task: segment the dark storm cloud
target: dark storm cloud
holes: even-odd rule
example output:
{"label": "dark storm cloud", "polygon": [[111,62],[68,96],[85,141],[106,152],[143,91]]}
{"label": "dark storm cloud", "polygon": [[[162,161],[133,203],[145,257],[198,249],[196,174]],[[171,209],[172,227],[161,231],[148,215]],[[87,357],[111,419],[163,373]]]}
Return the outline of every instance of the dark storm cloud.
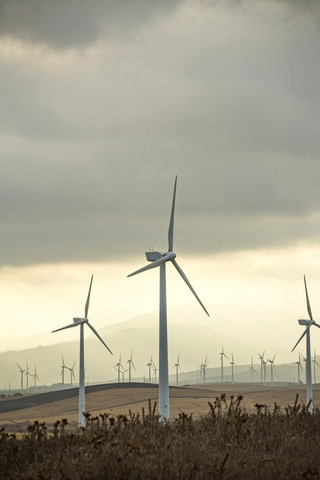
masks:
{"label": "dark storm cloud", "polygon": [[[92,61],[91,54],[45,51],[22,54],[15,63],[10,54],[2,57],[0,103],[1,145],[0,174],[1,264],[15,265],[48,262],[123,259],[143,251],[150,245],[160,249],[167,249],[167,232],[174,177],[178,173],[176,240],[181,252],[196,254],[248,248],[285,246],[300,242],[318,242],[318,226],[320,162],[319,110],[320,100],[319,31],[313,18],[302,15],[278,24],[278,12],[270,13],[267,22],[260,13],[257,17],[235,8],[231,16],[222,9],[211,8],[194,20],[173,20],[169,14],[178,2],[146,2],[151,8],[138,18],[121,11],[122,2],[94,2],[93,12],[88,12],[88,24],[82,33],[67,28],[75,2],[52,3],[14,2],[1,2],[2,33],[55,47],[87,45],[99,38],[108,38],[108,30],[128,23],[128,30],[160,16],[146,34],[146,41],[118,45],[115,53],[102,47]],[[20,19],[19,11],[36,6],[33,16],[27,12]],[[81,16],[89,3],[78,3]],[[111,8],[110,18],[105,16],[104,4]],[[53,22],[47,33],[45,26],[50,17]],[[166,12],[172,21],[164,21],[162,17]],[[134,2],[141,10],[145,2]],[[59,20],[64,7],[68,14]]]}
{"label": "dark storm cloud", "polygon": [[26,42],[34,43],[47,44],[54,48],[85,47],[93,43],[101,36],[122,38],[126,36],[126,31],[131,31],[156,17],[170,13],[181,2],[177,0],[163,0],[159,2],[147,0],[89,0],[34,0],[1,0],[0,5],[0,35],[14,37]]}

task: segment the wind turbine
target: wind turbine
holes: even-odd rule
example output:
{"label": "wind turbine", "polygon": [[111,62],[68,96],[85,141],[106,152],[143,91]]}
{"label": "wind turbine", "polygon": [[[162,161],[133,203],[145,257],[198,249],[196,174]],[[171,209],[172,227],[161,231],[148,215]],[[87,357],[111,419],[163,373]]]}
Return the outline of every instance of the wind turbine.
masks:
{"label": "wind turbine", "polygon": [[314,369],[314,376],[313,383],[316,384],[316,365],[320,366],[320,365],[317,360],[316,357],[316,349],[314,349],[314,356],[312,360]]}
{"label": "wind turbine", "polygon": [[176,261],[176,255],[173,251],[174,218],[175,208],[175,201],[177,180],[177,176],[175,180],[170,220],[168,234],[168,251],[164,253],[162,252],[150,251],[146,252],[146,259],[152,263],[128,275],[129,277],[153,268],[160,267],[160,293],[159,316],[159,413],[162,420],[169,420],[170,415],[169,402],[168,357],[167,334],[166,275],[166,263],[170,261],[176,269],[190,289],[206,313],[209,315],[206,309],[197,295],[186,276]]}
{"label": "wind turbine", "polygon": [[20,371],[21,379],[21,393],[23,393],[23,380],[24,372],[26,372],[26,370],[22,369],[20,365],[16,362],[16,364],[18,367]]}
{"label": "wind turbine", "polygon": [[302,356],[300,352],[299,353],[299,359],[296,363],[295,361],[294,364],[297,364],[298,370],[298,384],[300,385],[301,380],[300,377],[300,370],[304,370],[303,369],[301,362],[301,358]]}
{"label": "wind turbine", "polygon": [[155,364],[156,363],[152,362],[152,367],[154,374],[154,380],[156,384],[157,382],[157,373],[158,369]]}
{"label": "wind turbine", "polygon": [[221,382],[225,381],[224,380],[223,369],[223,357],[226,357],[228,359],[227,355],[224,353],[224,349],[222,344],[222,352],[220,352],[220,356],[221,368]]}
{"label": "wind turbine", "polygon": [[235,365],[234,356],[232,352],[232,361],[230,361],[232,373],[232,385],[234,382],[234,367]]}
{"label": "wind turbine", "polygon": [[132,359],[132,353],[131,351],[131,355],[129,360],[127,360],[128,365],[129,377],[129,382],[131,383],[131,369],[133,366],[134,370],[136,370]]}
{"label": "wind turbine", "polygon": [[153,365],[152,354],[150,360],[146,365],[147,367],[148,365],[149,373],[149,383],[151,383],[151,370]]}
{"label": "wind turbine", "polygon": [[121,353],[119,359],[119,360],[114,367],[117,370],[118,374],[118,383],[120,383],[120,374],[123,373],[124,373],[124,367],[122,366],[121,359]]}
{"label": "wind turbine", "polygon": [[180,365],[179,361],[180,359],[180,355],[178,355],[177,363],[175,363],[176,375],[176,385],[180,384],[179,383],[179,369],[181,368]]}
{"label": "wind turbine", "polygon": [[37,374],[36,365],[35,366],[34,374],[32,374],[34,381],[34,390],[36,390],[36,381],[40,379],[39,378]]}
{"label": "wind turbine", "polygon": [[61,370],[61,374],[60,374],[62,377],[62,384],[64,387],[65,379],[64,374],[64,370],[67,368],[65,364],[63,354],[62,356],[62,361]]}
{"label": "wind turbine", "polygon": [[276,353],[271,361],[271,359],[270,359],[266,361],[270,363],[271,373],[271,385],[273,386],[274,375],[274,371],[275,367],[274,362],[276,355]]}
{"label": "wind turbine", "polygon": [[251,355],[251,364],[250,368],[251,384],[253,380],[253,372],[257,373],[257,372],[254,367],[253,364],[253,358]]}
{"label": "wind turbine", "polygon": [[54,330],[52,333],[66,329],[80,326],[80,345],[79,368],[79,402],[78,421],[80,427],[85,426],[85,419],[84,415],[85,409],[85,393],[84,370],[84,325],[87,324],[87,325],[97,337],[109,352],[112,353],[108,346],[107,346],[94,327],[89,323],[88,316],[90,297],[93,278],[92,274],[91,278],[88,294],[85,306],[84,318],[73,318],[73,323],[61,328]]}
{"label": "wind turbine", "polygon": [[259,359],[260,359],[261,375],[261,383],[263,383],[263,370],[264,358],[265,350],[262,354],[258,354]]}
{"label": "wind turbine", "polygon": [[206,383],[206,375],[208,362],[207,359],[207,355],[204,362],[204,364],[203,362],[200,366],[200,372],[202,373],[202,377],[203,383]]}
{"label": "wind turbine", "polygon": [[29,370],[28,363],[26,363],[26,367],[27,367],[25,371],[26,383],[26,390],[30,389],[29,388],[29,383],[28,379],[29,381],[28,377],[33,375],[31,374],[30,374]]}
{"label": "wind turbine", "polygon": [[68,366],[64,367],[67,368],[70,372],[70,384],[72,387],[73,383],[73,379],[75,379],[74,371],[74,367],[76,362],[75,360],[72,367],[66,367]]}
{"label": "wind turbine", "polygon": [[306,334],[306,373],[307,395],[307,404],[309,404],[309,410],[311,413],[313,409],[312,390],[311,363],[311,356],[310,333],[310,326],[314,325],[320,328],[320,325],[316,323],[313,319],[311,308],[308,295],[306,279],[304,274],[304,281],[306,297],[307,308],[310,320],[303,319],[299,319],[298,322],[301,325],[305,325],[306,327],[303,333],[296,344],[291,351],[293,351],[300,342]]}

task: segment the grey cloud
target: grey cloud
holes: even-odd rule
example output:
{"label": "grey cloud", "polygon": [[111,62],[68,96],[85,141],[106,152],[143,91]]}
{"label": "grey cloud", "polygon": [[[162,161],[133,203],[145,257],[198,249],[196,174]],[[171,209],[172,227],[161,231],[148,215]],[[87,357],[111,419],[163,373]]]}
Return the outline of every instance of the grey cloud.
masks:
{"label": "grey cloud", "polygon": [[174,10],[180,2],[179,0],[166,0],[159,2],[151,2],[147,0],[93,0],[89,1],[81,0],[2,0],[0,4],[0,35],[15,37],[25,42],[45,44],[55,48],[85,47],[95,42],[102,36],[113,38],[124,38],[128,31],[133,32],[138,27],[151,20]]}

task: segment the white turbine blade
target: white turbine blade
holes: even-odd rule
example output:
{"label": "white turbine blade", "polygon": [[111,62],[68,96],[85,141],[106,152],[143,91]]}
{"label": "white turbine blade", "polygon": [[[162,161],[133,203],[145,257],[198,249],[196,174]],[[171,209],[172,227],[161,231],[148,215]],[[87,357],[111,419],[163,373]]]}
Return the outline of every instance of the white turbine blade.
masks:
{"label": "white turbine blade", "polygon": [[314,321],[314,325],[318,327],[319,329],[320,327],[320,325],[315,322]]}
{"label": "white turbine blade", "polygon": [[200,304],[208,316],[210,316],[208,312],[204,306],[200,299],[191,285],[189,281],[184,273],[175,260],[174,258],[173,260],[171,260],[173,264],[177,270],[188,286]]}
{"label": "white turbine blade", "polygon": [[63,368],[65,366],[63,354],[62,356],[62,360]]}
{"label": "white turbine blade", "polygon": [[[66,326],[55,330],[50,333],[55,333],[55,332],[70,328],[76,327],[81,323],[73,323],[71,324],[70,324]],[[83,323],[85,322],[80,322]]]}
{"label": "white turbine blade", "polygon": [[173,243],[174,223],[175,203],[176,192],[177,176],[176,176],[174,185],[174,189],[172,205],[170,220],[168,234],[168,251],[173,251]]}
{"label": "white turbine blade", "polygon": [[113,355],[112,351],[109,348],[98,333],[92,325],[88,322],[87,323],[87,324],[89,327],[98,338],[108,350],[108,351]]}
{"label": "white turbine blade", "polygon": [[300,342],[302,339],[306,334],[311,325],[311,322],[306,328],[305,330],[295,345],[292,350],[293,353],[294,350]]}
{"label": "white turbine blade", "polygon": [[93,275],[92,274],[91,278],[88,294],[86,303],[85,308],[85,316],[86,320],[88,318],[88,314],[90,298],[92,283],[93,279]]}
{"label": "white turbine blade", "polygon": [[134,272],[128,275],[127,277],[130,277],[142,272],[148,270],[158,267],[160,264],[164,263],[168,260],[167,255],[164,255],[164,256],[157,260],[156,260],[149,264]]}
{"label": "white turbine blade", "polygon": [[305,275],[304,276],[305,292],[306,294],[307,308],[310,319],[313,320],[312,312],[311,309],[309,300],[307,287]]}

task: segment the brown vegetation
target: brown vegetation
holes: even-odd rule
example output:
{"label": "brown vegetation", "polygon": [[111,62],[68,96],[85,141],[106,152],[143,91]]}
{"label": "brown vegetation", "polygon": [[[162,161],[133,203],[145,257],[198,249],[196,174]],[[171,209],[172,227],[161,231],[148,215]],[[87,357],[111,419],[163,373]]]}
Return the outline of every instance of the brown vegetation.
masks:
{"label": "brown vegetation", "polygon": [[209,405],[209,414],[194,420],[191,415],[181,413],[176,420],[162,425],[156,413],[156,405],[149,402],[148,413],[112,416],[108,414],[91,415],[86,413],[87,427],[79,431],[67,431],[67,420],[57,421],[49,434],[45,423],[34,422],[20,440],[2,430],[0,437],[0,477],[8,479],[120,479],[242,479],[320,479],[319,451],[320,437],[320,411],[316,408],[313,414],[309,414],[305,405],[298,403],[298,395],[293,406],[289,406],[282,410],[275,404],[271,409],[261,404],[256,404],[254,413],[248,413],[242,406],[242,396],[232,397],[228,401],[224,393]]}

